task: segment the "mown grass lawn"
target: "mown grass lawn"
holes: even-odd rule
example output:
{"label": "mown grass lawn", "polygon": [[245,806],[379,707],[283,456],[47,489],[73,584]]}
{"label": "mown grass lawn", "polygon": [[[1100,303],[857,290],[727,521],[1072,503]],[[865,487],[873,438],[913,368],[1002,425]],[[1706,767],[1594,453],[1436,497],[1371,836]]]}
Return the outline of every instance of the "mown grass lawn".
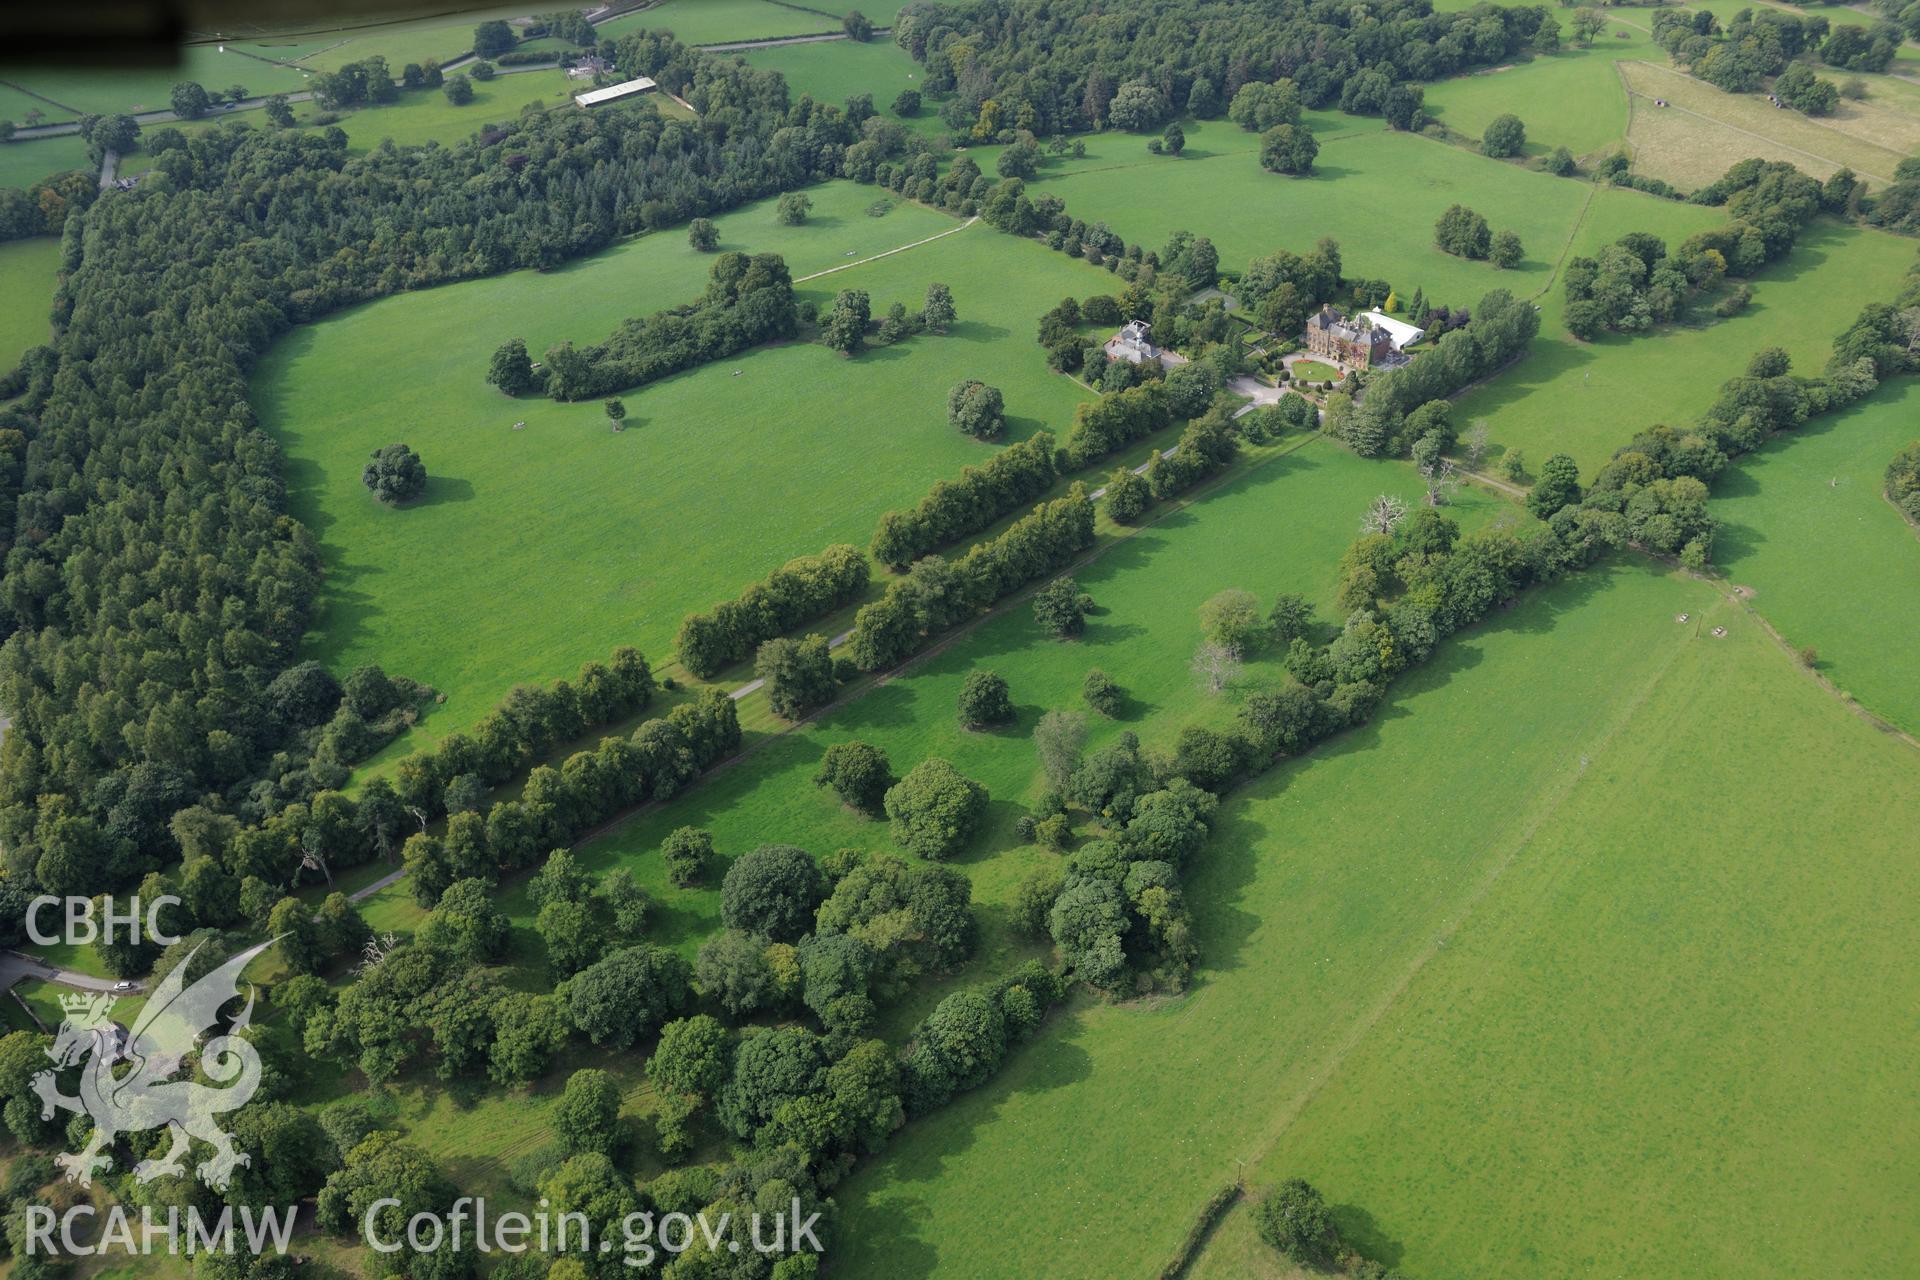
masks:
{"label": "mown grass lawn", "polygon": [[[64,942],[46,946],[35,945],[28,949],[40,960],[59,969],[83,973],[99,979],[116,975],[110,975],[97,949],[92,944],[78,945]],[[41,916],[41,927],[44,932],[60,933],[63,927],[57,906]]]}
{"label": "mown grass lawn", "polygon": [[0,244],[0,297],[6,301],[0,308],[0,370],[11,370],[25,350],[49,341],[51,325],[50,314],[59,260],[59,241],[50,236]]}
{"label": "mown grass lawn", "polygon": [[[0,996],[10,1008],[9,1018],[19,1013],[19,1005],[14,998],[14,994],[31,1009],[33,1016],[50,1031],[57,1029],[66,1015],[60,1002],[62,997],[75,994],[73,988],[29,978],[18,983],[8,992]],[[112,1020],[131,1030],[146,1002],[145,994],[123,994],[115,996],[110,1015]],[[21,1018],[23,1029],[32,1026],[32,1019]]]}
{"label": "mown grass lawn", "polygon": [[1287,368],[1294,382],[1338,382],[1343,375],[1337,367],[1314,360],[1297,361]]}
{"label": "mown grass lawn", "polygon": [[[1084,389],[1048,371],[1031,325],[1059,297],[1110,290],[1112,276],[1044,249],[907,204],[872,218],[876,189],[838,183],[811,189],[816,211],[803,228],[780,228],[768,202],[720,218],[723,249],[784,252],[797,276],[828,269],[951,230],[956,234],[801,286],[807,304],[825,306],[839,288],[867,288],[878,316],[896,299],[918,308],[932,280],[952,286],[962,324],[850,361],[809,343],[758,350],[627,394],[627,430],[612,434],[599,404],[506,399],[483,381],[488,359],[499,342],[522,335],[536,356],[561,338],[597,341],[622,320],[697,298],[712,262],[676,231],[641,239],[550,273],[523,273],[390,299],[295,331],[267,356],[254,380],[261,418],[286,446],[292,510],[319,536],[328,567],[323,616],[307,652],[340,670],[371,660],[431,683],[449,699],[416,734],[438,736],[478,719],[517,681],[555,679],[625,643],[664,658],[683,614],[725,598],[790,558],[842,540],[865,546],[882,511],[916,501],[932,482],[992,453],[945,424],[947,389],[967,376],[987,377],[1006,391],[1012,438],[1067,426]],[[358,478],[369,453],[399,439],[419,449],[433,478],[419,505],[392,511],[373,502]]]}
{"label": "mown grass lawn", "polygon": [[1920,732],[1920,690],[1913,679],[1912,640],[1920,626],[1920,538],[1883,496],[1884,469],[1898,450],[1920,439],[1920,385],[1904,378],[1845,412],[1818,419],[1743,460],[1717,483],[1710,512],[1722,523],[1715,555],[1729,581],[1753,588],[1753,605],[1794,644],[1817,649],[1819,670],[1867,707],[1911,732]]}

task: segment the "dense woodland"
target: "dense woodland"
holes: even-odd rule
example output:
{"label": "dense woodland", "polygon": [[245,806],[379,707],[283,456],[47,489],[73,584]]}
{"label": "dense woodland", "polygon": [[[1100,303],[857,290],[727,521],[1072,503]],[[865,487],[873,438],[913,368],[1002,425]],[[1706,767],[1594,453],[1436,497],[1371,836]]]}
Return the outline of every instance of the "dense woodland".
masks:
{"label": "dense woodland", "polygon": [[1135,0],[1110,5],[1086,0],[990,0],[966,6],[916,5],[904,10],[893,26],[893,39],[927,67],[925,90],[953,93],[942,113],[948,124],[979,139],[1020,128],[1042,136],[1104,127],[1155,131],[1183,110],[1204,119],[1221,117],[1244,85],[1290,80],[1305,105],[1387,117],[1399,127],[1409,127],[1420,95],[1410,84],[1504,61],[1530,48],[1558,48],[1558,21],[1547,6],[1480,6],[1462,13],[1434,14],[1426,0],[1356,7],[1326,1],[1272,0],[1151,4]]}
{"label": "dense woodland", "polygon": [[701,125],[664,120],[646,103],[599,113],[531,113],[455,147],[383,148],[362,160],[347,157],[345,134],[227,128],[162,142],[152,176],[133,191],[111,193],[66,226],[55,345],[30,353],[5,389],[25,395],[5,411],[6,499],[14,512],[0,597],[0,698],[16,718],[5,744],[0,823],[15,886],[43,877],[97,887],[128,884],[181,854],[167,818],[201,797],[254,822],[338,779],[287,762],[295,730],[270,694],[310,622],[320,567],[310,534],[286,516],[277,449],[255,420],[245,392],[246,366],[290,325],[396,290],[561,261],[637,231],[672,225],[834,173],[858,130],[837,111],[806,104],[791,114],[782,78],[695,54],[662,37],[634,36],[618,46],[623,72],[652,75],[702,108]]}

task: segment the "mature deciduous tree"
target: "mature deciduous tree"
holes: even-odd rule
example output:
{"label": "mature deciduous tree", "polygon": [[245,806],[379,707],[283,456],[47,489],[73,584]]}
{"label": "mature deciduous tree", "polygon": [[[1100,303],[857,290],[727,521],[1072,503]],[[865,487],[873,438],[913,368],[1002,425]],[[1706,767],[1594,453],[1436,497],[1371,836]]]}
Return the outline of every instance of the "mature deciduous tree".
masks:
{"label": "mature deciduous tree", "polygon": [[362,475],[362,483],[381,501],[389,505],[396,505],[418,496],[426,488],[427,474],[424,464],[418,454],[405,444],[392,444],[374,452]]}
{"label": "mature deciduous tree", "polygon": [[662,844],[662,854],[667,865],[671,882],[678,887],[689,887],[702,882],[715,859],[715,849],[711,832],[687,825],[673,830]]}
{"label": "mature deciduous tree", "polygon": [[976,379],[969,379],[953,386],[948,396],[948,417],[950,425],[965,434],[983,440],[998,439],[1005,427],[1003,396],[999,389]]}
{"label": "mature deciduous tree", "polygon": [[907,849],[932,861],[954,856],[973,834],[987,809],[987,789],[961,774],[949,761],[932,756],[911,770],[885,794],[884,804],[893,838]]}
{"label": "mature deciduous tree", "polygon": [[619,1088],[606,1072],[595,1068],[583,1068],[569,1077],[553,1110],[550,1127],[562,1151],[569,1156],[590,1151],[611,1157],[615,1152],[619,1135],[618,1125],[621,1097]]}
{"label": "mature deciduous tree", "polygon": [[571,1021],[597,1045],[622,1049],[645,1037],[685,1006],[690,994],[691,968],[682,957],[658,947],[646,945],[619,950],[578,973],[565,986]]}
{"label": "mature deciduous tree", "polygon": [[763,844],[736,859],[727,871],[722,884],[721,915],[727,927],[781,941],[792,941],[806,932],[818,905],[827,892],[824,878],[813,858],[803,850],[791,845]]}
{"label": "mature deciduous tree", "polygon": [[812,207],[811,198],[805,192],[789,192],[782,195],[776,203],[776,221],[782,225],[797,226],[804,223]]}
{"label": "mature deciduous tree", "polygon": [[1296,176],[1306,175],[1311,172],[1318,153],[1318,144],[1310,128],[1303,124],[1280,124],[1262,132],[1260,158],[1262,166],[1272,172]]}
{"label": "mature deciduous tree", "polygon": [[1503,113],[1488,124],[1483,135],[1482,148],[1486,155],[1496,158],[1506,158],[1520,155],[1524,149],[1526,141],[1526,132],[1524,124],[1518,117],[1510,113]]}
{"label": "mature deciduous tree", "polygon": [[838,687],[828,642],[824,636],[811,634],[799,640],[779,637],[762,642],[756,654],[756,676],[765,682],[769,703],[775,713],[789,719],[796,719],[832,699]]}
{"label": "mature deciduous tree", "polygon": [[1009,722],[1015,715],[1006,680],[996,672],[987,671],[970,672],[964,681],[958,699],[958,709],[961,725],[968,729],[978,729]]}
{"label": "mature deciduous tree", "polygon": [[820,769],[815,777],[815,786],[830,787],[843,803],[872,815],[882,813],[885,793],[895,781],[887,756],[878,748],[858,739],[829,745],[823,756]]}
{"label": "mature deciduous tree", "polygon": [[854,355],[864,349],[866,333],[870,324],[870,303],[867,293],[862,290],[849,289],[838,292],[822,330],[823,339],[830,348],[846,356]]}

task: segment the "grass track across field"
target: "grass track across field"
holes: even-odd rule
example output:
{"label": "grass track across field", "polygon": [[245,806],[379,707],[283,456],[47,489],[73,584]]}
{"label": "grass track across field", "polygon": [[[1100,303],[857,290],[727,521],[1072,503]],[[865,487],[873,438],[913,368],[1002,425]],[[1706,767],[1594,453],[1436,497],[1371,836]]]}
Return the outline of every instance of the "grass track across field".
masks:
{"label": "grass track across field", "polygon": [[[1914,751],[1849,713],[1737,610],[1708,610],[1668,666],[1623,687],[1643,702],[1597,749],[1479,904],[1251,1173],[1262,1184],[1303,1173],[1323,1188],[1358,1234],[1416,1276],[1654,1274],[1776,1276],[1911,1274],[1920,1264],[1904,1192],[1920,1172],[1912,1062],[1920,1032],[1902,1010],[1920,993],[1920,963],[1908,942],[1920,924],[1909,838],[1920,815]],[[1535,799],[1495,785],[1488,789],[1524,815]]]}
{"label": "grass track across field", "polygon": [[[1763,860],[1768,892],[1832,875],[1828,835],[1848,831],[1848,847],[1892,853],[1920,805],[1907,750],[1846,713],[1708,586],[1625,563],[1539,594],[1452,643],[1403,685],[1373,724],[1237,795],[1188,889],[1204,959],[1197,990],[1178,1001],[1078,1006],[985,1088],[910,1128],[843,1190],[849,1276],[1127,1275],[1170,1252],[1208,1192],[1264,1150],[1276,1119],[1319,1084],[1328,1062],[1345,1062],[1352,1105],[1333,1112],[1330,1086],[1307,1108],[1282,1157],[1250,1171],[1268,1182],[1299,1172],[1324,1186],[1350,1232],[1415,1275],[1586,1275],[1579,1260],[1606,1250],[1611,1272],[1650,1273],[1678,1251],[1728,1250],[1758,1274],[1805,1274],[1764,1255],[1833,1240],[1806,1223],[1854,1202],[1833,1180],[1902,1148],[1843,1122],[1827,1126],[1815,1063],[1832,1059],[1883,1115],[1908,1115],[1887,1064],[1911,1058],[1911,1026],[1825,1018],[1818,1008],[1865,963],[1907,993],[1917,986],[1911,959],[1896,959],[1900,926],[1858,944],[1820,912],[1769,911],[1743,932],[1724,910],[1745,862]],[[1763,1165],[1816,1170],[1773,1187],[1819,1188],[1817,1213],[1779,1211],[1749,1236],[1714,1218],[1709,1240],[1695,1240],[1696,1220],[1741,1195],[1771,1195]],[[1478,990],[1538,970],[1576,982],[1510,1017]],[[1637,1184],[1619,1166],[1661,1146],[1650,1134],[1615,1139],[1622,1116],[1681,1136],[1652,1186]],[[1405,1010],[1483,1009],[1488,1026],[1451,1035],[1408,1035]],[[1513,901],[1585,872],[1596,891],[1636,905],[1610,916],[1586,893],[1539,905]],[[1898,1257],[1907,1238],[1874,1202],[1873,1229],[1847,1246],[1860,1259]],[[1527,942],[1462,970],[1464,946],[1511,921]],[[1584,1153],[1593,1169],[1550,1215],[1528,1212],[1542,1188],[1583,1177],[1556,1152]],[[1648,1075],[1640,1093],[1592,1069],[1626,1037],[1625,1060]],[[1387,1057],[1404,1042],[1446,1056],[1454,1082]],[[1796,1116],[1772,1131],[1736,1101],[1757,1092]],[[1703,1094],[1657,1066],[1661,1051],[1694,1055]],[[1821,836],[1774,841],[1800,806],[1829,824]],[[1508,1080],[1538,1102],[1511,1110],[1482,1092]],[[1316,1124],[1359,1126],[1386,1115],[1393,1130],[1314,1137]],[[1734,628],[1725,642],[1673,621],[1681,611]],[[1900,870],[1878,865],[1843,878],[1847,895]],[[1762,983],[1786,989],[1764,1012],[1744,998]],[[1700,1055],[1694,1025],[1714,1027],[1723,1050]],[[1787,1006],[1814,1035],[1778,1037]],[[1549,959],[1567,935],[1581,948],[1578,965]],[[1704,984],[1663,981],[1661,969],[1685,964]],[[1680,1166],[1735,1170],[1731,1181],[1693,1178]],[[1824,761],[1803,784],[1785,781],[1811,754]],[[1632,1012],[1644,997],[1662,1001],[1660,1017],[1643,1022]],[[1640,939],[1615,947],[1595,917]],[[1626,1236],[1607,1227],[1632,1211],[1640,1227]],[[1455,940],[1435,946],[1482,893]],[[1696,929],[1728,951],[1686,946]],[[1907,1180],[1873,1177],[1880,1195]]]}

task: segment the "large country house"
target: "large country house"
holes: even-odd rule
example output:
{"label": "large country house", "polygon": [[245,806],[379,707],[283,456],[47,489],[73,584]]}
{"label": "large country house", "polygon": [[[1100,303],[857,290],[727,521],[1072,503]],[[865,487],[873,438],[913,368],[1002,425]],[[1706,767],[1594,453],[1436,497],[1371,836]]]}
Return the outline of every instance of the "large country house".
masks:
{"label": "large country house", "polygon": [[1306,347],[1311,355],[1339,363],[1346,367],[1364,370],[1380,365],[1399,362],[1406,348],[1419,340],[1424,331],[1414,326],[1393,319],[1376,310],[1351,318],[1332,306],[1324,306],[1307,322]]}

